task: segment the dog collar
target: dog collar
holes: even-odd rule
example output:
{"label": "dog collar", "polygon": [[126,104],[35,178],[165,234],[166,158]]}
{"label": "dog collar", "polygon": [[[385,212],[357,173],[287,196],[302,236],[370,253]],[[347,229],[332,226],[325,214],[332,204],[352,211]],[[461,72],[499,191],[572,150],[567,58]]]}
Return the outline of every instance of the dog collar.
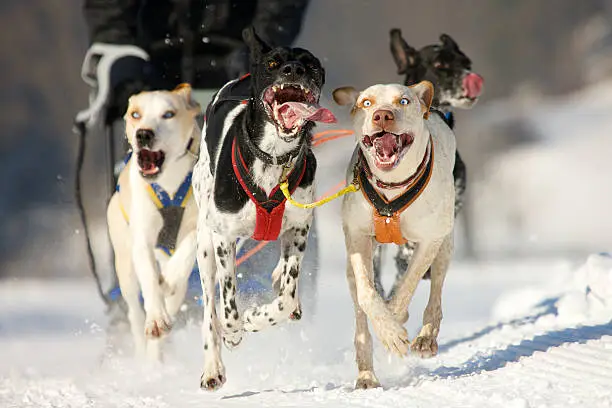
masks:
{"label": "dog collar", "polygon": [[256,158],[269,165],[286,165],[289,163],[295,158],[301,155],[304,149],[304,134],[300,138],[300,147],[294,150],[279,156],[273,156],[259,148],[252,140],[249,136],[245,127],[240,134],[240,140]]}
{"label": "dog collar", "polygon": [[394,243],[400,245],[408,241],[401,235],[400,220],[400,215],[407,208],[417,199],[427,186],[431,178],[433,172],[434,158],[434,149],[431,134],[428,146],[428,152],[425,156],[415,175],[411,177],[412,181],[401,195],[390,201],[380,194],[370,182],[368,176],[367,163],[363,160],[358,161],[357,178],[363,195],[373,208],[374,221],[375,239],[380,243]]}
{"label": "dog collar", "polygon": [[[280,233],[285,208],[286,200],[278,184],[273,188],[269,196],[253,179],[245,163],[241,153],[239,144],[237,142],[238,137],[235,137],[232,143],[232,164],[234,172],[241,186],[256,207],[256,221],[255,230],[252,236],[253,239],[261,241],[269,241],[276,240]],[[300,149],[294,166],[287,178],[289,185],[289,189],[293,193],[300,183],[305,173],[307,160],[304,151],[306,149]]]}

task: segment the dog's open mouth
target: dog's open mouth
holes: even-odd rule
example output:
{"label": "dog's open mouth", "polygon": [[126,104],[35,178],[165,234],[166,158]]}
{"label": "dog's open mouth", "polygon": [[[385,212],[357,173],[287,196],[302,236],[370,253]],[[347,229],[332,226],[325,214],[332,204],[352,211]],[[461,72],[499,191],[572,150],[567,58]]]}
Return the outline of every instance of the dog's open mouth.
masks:
{"label": "dog's open mouth", "polygon": [[414,140],[413,134],[409,133],[403,133],[398,135],[384,131],[371,135],[364,136],[362,140],[363,144],[371,150],[375,158],[375,163],[378,168],[382,170],[390,170],[395,167],[408,149],[412,144]]}
{"label": "dog's open mouth", "polygon": [[268,109],[270,116],[279,128],[285,133],[294,133],[301,128],[306,121],[329,123],[334,123],[336,119],[332,112],[327,109],[321,107],[318,103],[318,98],[313,91],[299,84],[281,84],[268,87],[263,94],[263,99]]}
{"label": "dog's open mouth", "polygon": [[137,159],[139,168],[142,175],[148,177],[154,176],[158,174],[161,170],[165,157],[165,153],[162,151],[154,151],[146,149],[140,149],[137,154]]}

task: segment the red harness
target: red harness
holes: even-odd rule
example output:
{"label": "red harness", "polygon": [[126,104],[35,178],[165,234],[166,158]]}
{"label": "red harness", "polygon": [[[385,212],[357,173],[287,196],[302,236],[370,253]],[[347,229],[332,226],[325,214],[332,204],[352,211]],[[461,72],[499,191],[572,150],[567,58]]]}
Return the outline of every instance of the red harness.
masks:
{"label": "red harness", "polygon": [[[286,199],[280,190],[280,186],[278,184],[271,190],[269,197],[264,190],[254,182],[252,177],[248,170],[236,141],[235,137],[232,143],[232,162],[234,173],[243,189],[247,194],[256,207],[256,223],[254,232],[252,238],[259,241],[272,241],[277,239],[280,233],[285,209]],[[306,155],[301,155],[301,159],[297,160],[294,168],[288,176],[289,190],[293,193],[300,183],[305,173],[306,167]]]}

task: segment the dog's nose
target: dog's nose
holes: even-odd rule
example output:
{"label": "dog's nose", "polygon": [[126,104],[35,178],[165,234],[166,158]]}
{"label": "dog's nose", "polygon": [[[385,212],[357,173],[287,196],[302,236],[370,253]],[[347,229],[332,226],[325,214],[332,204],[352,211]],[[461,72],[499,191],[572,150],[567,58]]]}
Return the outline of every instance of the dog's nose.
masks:
{"label": "dog's nose", "polygon": [[136,138],[137,144],[141,147],[151,147],[152,144],[155,137],[155,135],[153,131],[149,129],[138,129],[136,132]]}
{"label": "dog's nose", "polygon": [[388,110],[378,110],[373,113],[372,122],[376,125],[383,129],[390,125],[394,120],[394,115],[392,111]]}
{"label": "dog's nose", "polygon": [[283,76],[287,79],[292,80],[296,80],[302,78],[306,72],[305,68],[301,63],[297,62],[288,62],[281,67],[281,72]]}

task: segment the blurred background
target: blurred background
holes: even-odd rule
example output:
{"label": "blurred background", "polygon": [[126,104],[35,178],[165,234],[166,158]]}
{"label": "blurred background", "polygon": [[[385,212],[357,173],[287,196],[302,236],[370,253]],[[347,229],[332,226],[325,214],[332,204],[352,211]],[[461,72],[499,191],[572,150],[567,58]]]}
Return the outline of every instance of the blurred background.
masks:
{"label": "blurred background", "polygon": [[[457,230],[457,257],[481,259],[512,257],[571,257],[612,249],[612,219],[609,215],[612,195],[612,137],[612,0],[527,0],[501,1],[481,0],[447,1],[373,0],[312,0],[297,44],[307,48],[324,61],[327,73],[324,104],[331,107],[330,94],[335,87],[345,85],[360,87],[382,82],[402,82],[389,51],[389,28],[400,27],[407,42],[417,49],[437,41],[440,33],[449,33],[472,60],[474,70],[485,78],[484,95],[473,110],[456,112],[458,145],[469,171],[469,199]],[[80,77],[80,67],[89,43],[80,1],[4,0],[0,4],[0,113],[0,173],[2,177],[0,200],[0,277],[44,277],[88,276],[85,247],[73,196],[73,184],[77,139],[71,130],[74,114],[88,105],[88,88]],[[108,188],[102,141],[90,140],[84,178],[96,247],[105,250],[106,231],[104,208]],[[339,179],[342,170],[336,173],[318,176]],[[335,110],[340,118],[347,112]]]}

